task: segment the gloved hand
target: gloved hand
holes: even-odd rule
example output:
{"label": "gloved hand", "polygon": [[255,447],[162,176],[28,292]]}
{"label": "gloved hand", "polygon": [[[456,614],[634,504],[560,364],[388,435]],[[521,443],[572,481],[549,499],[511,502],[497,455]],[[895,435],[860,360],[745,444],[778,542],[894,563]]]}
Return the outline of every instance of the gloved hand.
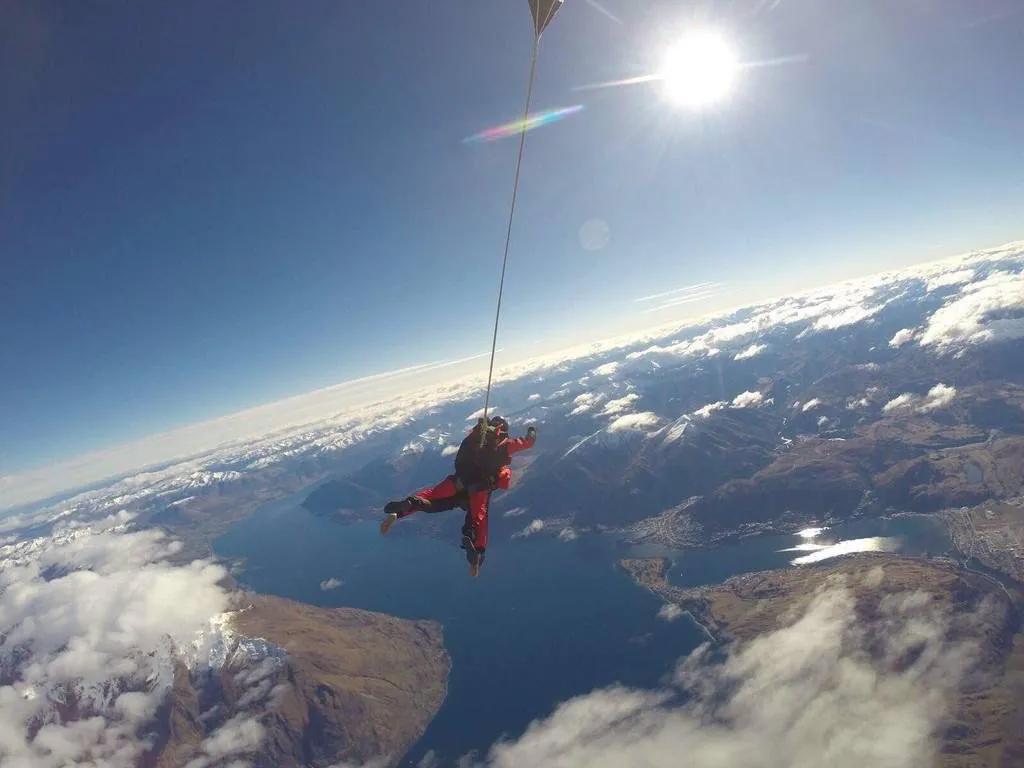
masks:
{"label": "gloved hand", "polygon": [[531,439],[536,440],[538,432],[537,428],[532,425],[528,427],[526,436]]}

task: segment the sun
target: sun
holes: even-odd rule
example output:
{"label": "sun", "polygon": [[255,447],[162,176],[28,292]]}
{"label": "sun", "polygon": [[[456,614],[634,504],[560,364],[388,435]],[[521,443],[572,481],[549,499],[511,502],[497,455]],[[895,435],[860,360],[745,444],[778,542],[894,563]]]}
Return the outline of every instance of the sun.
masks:
{"label": "sun", "polygon": [[740,67],[734,50],[727,39],[712,30],[694,30],[688,33],[666,52],[659,74],[666,96],[672,103],[695,110],[704,108],[727,98],[733,90]]}

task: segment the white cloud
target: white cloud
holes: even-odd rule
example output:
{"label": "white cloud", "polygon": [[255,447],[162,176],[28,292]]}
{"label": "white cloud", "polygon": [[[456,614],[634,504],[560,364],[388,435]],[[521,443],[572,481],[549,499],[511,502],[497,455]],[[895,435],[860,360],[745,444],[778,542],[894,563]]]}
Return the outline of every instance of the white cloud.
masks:
{"label": "white cloud", "polygon": [[903,393],[887,402],[883,407],[883,413],[887,413],[912,406],[918,400],[918,396],[912,393]]}
{"label": "white cloud", "polygon": [[978,344],[1024,338],[1024,273],[998,271],[981,280],[965,286],[956,298],[932,314],[918,342],[923,346],[933,346],[942,351]]}
{"label": "white cloud", "polygon": [[537,401],[541,399],[541,395],[538,393],[533,393],[535,394],[531,394],[528,398],[527,397],[528,401],[533,402]]}
{"label": "white cloud", "polygon": [[[136,766],[147,744],[138,736],[170,690],[175,653],[199,654],[212,637],[210,628],[227,607],[228,595],[218,584],[227,574],[223,568],[201,560],[188,565],[171,565],[165,559],[179,549],[159,531],[124,532],[123,516],[114,516],[96,528],[63,526],[50,535],[0,547],[0,668],[7,669],[7,686],[0,686],[0,751],[11,764],[43,768],[101,764],[109,768]],[[67,691],[74,691],[79,717],[65,722],[53,716],[53,701],[65,699]]]}
{"label": "white cloud", "polygon": [[659,361],[666,361],[701,354],[707,354],[711,348],[703,336],[696,339],[689,339],[681,341],[671,342],[666,345],[662,344],[653,345],[643,350],[627,354],[627,360],[634,361],[638,360]]}
{"label": "white cloud", "polygon": [[913,408],[920,413],[926,413],[946,407],[955,399],[957,392],[956,388],[945,384],[939,383],[930,389],[926,396],[922,397],[913,393],[904,393],[886,403],[883,409],[883,413],[888,413],[896,410]]}
{"label": "white cloud", "polygon": [[200,748],[201,754],[187,763],[185,768],[207,768],[216,764],[225,758],[257,752],[265,737],[265,729],[256,719],[241,712],[223,724],[203,741]]}
{"label": "white cloud", "polygon": [[[464,421],[471,422],[475,422],[484,416],[484,408],[482,407],[469,414]],[[488,407],[488,412],[489,416],[501,412],[502,408],[491,403]]]}
{"label": "white cloud", "polygon": [[975,277],[975,270],[971,269],[965,269],[942,273],[927,280],[926,286],[926,290],[930,292],[942,287],[949,286],[958,285],[971,282]]}
{"label": "white cloud", "polygon": [[814,330],[834,330],[861,322],[874,316],[883,309],[885,305],[877,305],[873,306],[851,306],[839,312],[822,316],[817,319],[813,325]]}
{"label": "white cloud", "polygon": [[544,521],[540,519],[535,519],[526,526],[515,534],[514,533],[512,538],[525,538],[536,534],[542,531],[545,526]]}
{"label": "white cloud", "polygon": [[[426,364],[339,385],[62,462],[57,465],[0,476],[0,507],[9,508],[107,478],[106,488],[81,493],[46,510],[35,510],[0,520],[0,533],[47,521],[59,514],[78,514],[85,507],[109,504],[113,509],[182,489],[182,478],[212,492],[228,482],[244,482],[247,473],[306,456],[314,459],[405,424],[438,406],[481,396],[485,380],[472,356],[455,361]],[[588,360],[599,371],[612,364],[608,353],[618,349],[625,355],[615,375],[627,368],[649,371],[696,356],[710,356],[720,347],[746,338],[746,345],[759,346],[752,337],[796,323],[833,327],[856,320],[899,298],[901,287],[910,281],[953,280],[942,276],[975,269],[977,275],[1003,269],[967,285],[927,322],[921,343],[943,349],[991,340],[1024,336],[1024,319],[1019,311],[1022,243],[970,254],[939,264],[919,266],[770,301],[720,316],[702,318],[699,324],[674,324],[585,345],[501,367],[494,378],[500,383],[530,375],[535,383]],[[550,395],[550,401],[566,396],[580,380],[576,370],[565,391]],[[221,473],[210,468],[226,465],[239,472]],[[683,290],[665,298],[682,297]]]}
{"label": "white cloud", "polygon": [[708,418],[713,412],[721,410],[727,407],[728,403],[724,401],[718,401],[716,402],[710,403],[694,411],[693,416],[700,418]]}
{"label": "white cloud", "polygon": [[512,517],[521,516],[528,512],[528,507],[514,507],[505,511],[503,514],[504,517]]}
{"label": "white cloud", "polygon": [[343,585],[343,583],[339,578],[331,577],[320,582],[319,587],[322,591],[331,591],[337,589]]}
{"label": "white cloud", "polygon": [[[400,421],[412,410],[425,407],[437,398],[437,383],[448,377],[465,376],[472,368],[469,364],[487,355],[473,355],[462,359],[417,365],[390,372],[372,375],[155,435],[108,449],[88,453],[48,466],[0,476],[0,509],[36,501],[66,490],[136,472],[151,482],[160,476],[181,475],[183,464],[199,460],[213,452],[233,451],[244,453],[252,450],[261,459],[257,445],[261,441],[301,443],[322,440],[328,434],[365,427],[371,418],[386,420],[390,412]],[[461,391],[468,392],[480,386],[478,378],[461,384]],[[178,464],[143,473],[145,468],[173,462]],[[424,389],[426,381],[434,381],[431,389]],[[338,437],[344,443],[348,434]]]}
{"label": "white cloud", "polygon": [[807,412],[821,405],[822,401],[818,398],[812,398],[803,405],[801,409],[802,412]]}
{"label": "white cloud", "polygon": [[746,391],[733,398],[732,405],[733,408],[740,408],[755,407],[761,405],[764,401],[764,394],[758,391]]}
{"label": "white cloud", "polygon": [[911,329],[905,328],[896,333],[889,342],[889,346],[893,348],[899,348],[913,340],[916,334],[916,329]]}
{"label": "white cloud", "polygon": [[761,354],[767,348],[767,344],[757,344],[755,343],[733,356],[735,361],[740,361],[752,358]]}
{"label": "white cloud", "polygon": [[618,415],[631,409],[634,403],[639,399],[639,395],[632,393],[620,398],[612,400],[606,403],[602,411],[602,415]]}
{"label": "white cloud", "polygon": [[565,542],[575,541],[578,537],[578,532],[571,527],[565,527],[558,533],[558,540]]}
{"label": "white cloud", "polygon": [[591,410],[603,400],[603,395],[597,393],[587,392],[576,397],[573,402],[574,408],[570,411],[570,415],[579,415],[587,412]]}
{"label": "white cloud", "polygon": [[662,605],[657,614],[658,618],[668,622],[673,622],[684,616],[684,611],[675,603],[666,602]]}
{"label": "white cloud", "polygon": [[957,393],[957,388],[940,383],[929,390],[924,402],[918,409],[921,412],[928,412],[946,407],[951,404]]}
{"label": "white cloud", "polygon": [[612,361],[599,366],[591,371],[592,375],[601,376],[612,376],[620,368],[621,363],[617,361]]}
{"label": "white cloud", "polygon": [[[674,686],[661,690],[635,690],[619,686],[598,690],[562,703],[548,718],[533,722],[519,738],[494,744],[483,763],[491,768],[527,766],[609,768],[638,764],[652,768],[676,768],[683,754],[686,764],[698,768],[855,768],[867,765],[908,768],[931,764],[937,753],[938,739],[953,691],[972,664],[975,647],[951,640],[951,618],[920,592],[883,597],[876,631],[869,633],[844,587],[816,595],[803,616],[792,625],[764,635],[736,649],[720,665],[711,661],[709,652],[697,652],[678,669]],[[869,636],[878,642],[869,650]],[[689,695],[680,700],[680,688]]]}
{"label": "white cloud", "polygon": [[458,445],[446,445],[441,452],[441,456],[445,457],[454,455],[458,453],[459,447]]}
{"label": "white cloud", "polygon": [[621,416],[617,418],[609,424],[607,430],[612,433],[633,430],[644,430],[656,426],[659,421],[658,417],[652,412],[640,412],[642,413],[629,414]]}

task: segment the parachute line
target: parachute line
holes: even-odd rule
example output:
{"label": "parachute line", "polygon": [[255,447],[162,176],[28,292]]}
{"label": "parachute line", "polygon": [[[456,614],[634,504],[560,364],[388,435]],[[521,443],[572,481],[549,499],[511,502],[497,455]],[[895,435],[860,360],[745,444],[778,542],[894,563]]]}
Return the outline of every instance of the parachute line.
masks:
{"label": "parachute line", "polygon": [[[483,424],[487,423],[500,321],[503,293],[519,186],[524,149],[541,35],[565,0],[528,0],[534,23],[534,35],[527,89],[519,145],[516,162],[513,186],[499,283],[485,398],[483,413]],[[487,429],[481,429],[481,446],[487,434]]]}
{"label": "parachute line", "polygon": [[[539,34],[534,38],[526,96],[523,121],[515,169],[514,178],[498,292],[486,391],[482,420],[487,421],[493,377],[504,285],[519,186],[526,134],[526,121],[529,114],[536,69],[536,64],[539,46]],[[482,437],[486,435],[486,431],[481,429]]]}

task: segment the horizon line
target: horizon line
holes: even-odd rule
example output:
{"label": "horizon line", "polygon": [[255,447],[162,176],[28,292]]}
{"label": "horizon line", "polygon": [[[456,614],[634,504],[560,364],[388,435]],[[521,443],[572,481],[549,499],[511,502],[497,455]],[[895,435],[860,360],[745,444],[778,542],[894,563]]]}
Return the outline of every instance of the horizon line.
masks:
{"label": "horizon line", "polygon": [[[190,432],[206,429],[218,424],[260,414],[297,401],[310,400],[360,385],[458,366],[489,356],[489,351],[442,361],[434,361],[366,375],[189,423],[52,461],[27,467],[0,477],[0,491],[43,471],[57,471],[109,458],[114,454],[172,437],[183,437]],[[775,294],[698,314],[678,317],[624,333],[603,335],[543,353],[522,355],[498,368],[496,372],[529,362],[541,363],[545,359],[598,345],[620,343],[672,327],[680,328],[746,308],[816,291],[826,287],[957,259],[1019,244],[1024,244],[1024,240],[1010,240],[999,244],[980,247],[937,258],[911,263],[895,269],[876,270],[784,294]],[[91,489],[99,484],[118,481],[130,474],[150,471],[172,463],[179,463],[237,443],[267,437],[284,430],[301,428],[328,417],[347,413],[344,409],[324,412],[305,420],[286,421],[259,432],[219,440],[213,439],[205,446],[173,453],[96,476],[51,492],[44,492],[6,504],[0,499],[0,518],[36,505],[55,503]],[[381,405],[403,396],[443,385],[470,381],[474,376],[483,377],[480,373],[467,373],[445,381],[435,381],[419,389],[411,389],[347,407],[351,409]],[[659,296],[655,295],[632,300],[639,303]],[[682,293],[693,285],[664,293]]]}

